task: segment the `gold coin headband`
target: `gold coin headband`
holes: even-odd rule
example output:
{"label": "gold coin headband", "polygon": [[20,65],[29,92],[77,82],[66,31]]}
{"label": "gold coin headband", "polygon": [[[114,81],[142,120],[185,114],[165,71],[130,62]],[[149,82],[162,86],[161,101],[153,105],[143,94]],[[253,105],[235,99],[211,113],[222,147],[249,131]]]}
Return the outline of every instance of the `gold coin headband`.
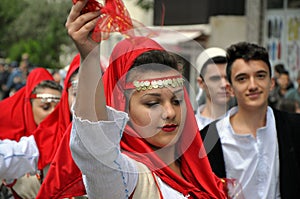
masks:
{"label": "gold coin headband", "polygon": [[163,78],[158,78],[146,80],[138,80],[131,82],[126,83],[125,89],[136,89],[137,91],[141,91],[155,89],[160,88],[171,87],[175,88],[176,87],[182,87],[184,84],[184,78],[181,77],[183,76],[169,76],[171,77]]}
{"label": "gold coin headband", "polygon": [[59,102],[61,97],[56,95],[51,94],[47,94],[45,93],[43,94],[33,94],[29,97],[32,99],[42,99],[40,100],[44,103],[49,103],[53,102],[57,103]]}

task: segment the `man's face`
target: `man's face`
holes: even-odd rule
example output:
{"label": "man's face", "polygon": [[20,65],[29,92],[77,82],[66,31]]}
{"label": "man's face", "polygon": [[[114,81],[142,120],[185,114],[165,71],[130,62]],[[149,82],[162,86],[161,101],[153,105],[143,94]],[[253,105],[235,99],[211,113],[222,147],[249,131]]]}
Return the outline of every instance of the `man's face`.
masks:
{"label": "man's face", "polygon": [[280,88],[285,90],[285,88],[286,90],[289,84],[290,78],[289,80],[289,76],[290,75],[286,74],[282,73],[284,74],[280,74],[278,80],[277,80],[280,87]]}
{"label": "man's face", "polygon": [[233,62],[231,71],[232,87],[233,91],[238,103],[239,107],[248,108],[252,109],[263,108],[268,105],[268,97],[270,92],[274,86],[274,81],[270,77],[270,72],[268,66],[265,62],[256,60],[251,60],[246,62],[242,59],[238,59]]}
{"label": "man's face", "polygon": [[230,92],[229,87],[230,89],[229,83],[227,79],[226,72],[226,64],[208,64],[206,67],[206,71],[204,75],[203,80],[200,76],[198,79],[198,82],[200,86],[206,93],[208,99],[214,103],[221,105],[225,105],[230,99]]}

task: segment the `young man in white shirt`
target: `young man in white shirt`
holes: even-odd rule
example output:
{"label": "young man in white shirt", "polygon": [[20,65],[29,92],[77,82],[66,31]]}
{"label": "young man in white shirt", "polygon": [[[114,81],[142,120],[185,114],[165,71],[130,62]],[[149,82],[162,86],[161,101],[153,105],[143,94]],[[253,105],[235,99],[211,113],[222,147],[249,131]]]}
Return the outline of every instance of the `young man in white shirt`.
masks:
{"label": "young man in white shirt", "polygon": [[231,97],[229,89],[229,83],[226,76],[226,67],[227,63],[226,56],[226,51],[220,48],[216,47],[212,47],[203,51],[198,57],[196,62],[197,70],[200,74],[197,78],[197,82],[200,88],[203,92],[201,96],[205,98],[205,103],[198,105],[195,115],[200,130],[213,121],[218,118],[224,115],[228,109],[228,103]]}
{"label": "young man in white shirt", "polygon": [[242,42],[230,46],[227,50],[227,59],[228,63],[226,71],[228,79],[237,100],[237,106],[229,110],[226,117],[218,121],[212,123],[204,129],[201,132],[212,168],[217,176],[231,179],[235,179],[240,188],[239,191],[243,194],[245,199],[254,198],[258,199],[262,198],[266,199],[273,198],[298,198],[300,187],[299,176],[300,178],[299,157],[299,136],[300,122],[300,115],[281,112],[268,106],[268,99],[269,93],[274,85],[274,81],[271,77],[271,68],[269,60],[268,53],[265,48],[251,43]]}

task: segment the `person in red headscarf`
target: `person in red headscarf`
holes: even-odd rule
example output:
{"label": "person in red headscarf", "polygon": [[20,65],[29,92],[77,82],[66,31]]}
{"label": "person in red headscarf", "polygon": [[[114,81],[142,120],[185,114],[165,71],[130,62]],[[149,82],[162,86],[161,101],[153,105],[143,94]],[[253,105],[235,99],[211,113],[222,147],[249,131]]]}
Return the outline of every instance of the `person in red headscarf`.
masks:
{"label": "person in red headscarf", "polygon": [[[49,169],[36,198],[66,198],[74,196],[85,195],[85,190],[82,183],[81,173],[80,171],[72,159],[69,144],[71,128],[72,128],[72,123],[70,123],[65,131],[57,149],[54,157],[51,157],[51,163]],[[77,90],[78,76],[78,72],[80,64],[80,54],[78,53],[73,59],[70,65],[67,75],[65,79],[65,85],[67,93],[68,99],[68,105],[70,109],[75,99]],[[63,99],[67,98],[62,97]],[[70,115],[70,111],[68,110]]]}
{"label": "person in red headscarf", "polygon": [[[51,75],[46,69],[42,68],[37,68],[32,70],[29,75],[27,79],[26,86],[19,90],[15,95],[8,98],[0,102],[0,107],[1,111],[0,118],[0,139],[9,139],[19,141],[21,137],[26,136],[30,136],[34,131],[37,127],[39,122],[35,121],[34,117],[32,101],[31,102],[32,97],[32,93],[35,87],[43,81],[45,80],[49,80],[53,81],[53,77]],[[59,90],[59,98],[61,94]]]}
{"label": "person in red headscarf", "polygon": [[[63,137],[66,132],[70,131],[70,128],[72,119],[70,109],[75,98],[77,89],[78,73],[79,68],[80,64],[80,55],[76,54],[73,59],[69,66],[68,72],[64,80],[64,87],[61,98],[60,102],[55,109],[52,114],[43,121],[33,133],[39,151],[39,155],[38,162],[37,166],[40,171],[41,175],[41,180],[42,182],[48,175],[47,171],[51,169],[49,167],[55,155]],[[51,177],[51,171],[50,173],[50,179]],[[40,188],[38,191],[40,192]]]}
{"label": "person in red headscarf", "polygon": [[96,12],[80,13],[87,1],[78,1],[73,7],[68,18],[66,25],[69,34],[74,41],[80,53],[82,62],[79,73],[78,90],[74,107],[73,121],[70,142],[72,155],[76,163],[82,172],[85,187],[89,198],[219,198],[227,198],[223,181],[216,177],[212,171],[204,150],[200,150],[202,146],[202,142],[187,91],[184,87],[184,79],[177,69],[177,63],[175,58],[167,52],[158,44],[152,40],[144,37],[132,37],[117,44],[112,53],[110,63],[101,81],[101,74],[99,54],[99,48],[96,43],[89,38],[90,34],[100,13]]}
{"label": "person in red headscarf", "polygon": [[[71,123],[72,118],[71,117],[70,108],[76,95],[77,78],[80,62],[80,55],[76,54],[73,59],[70,65],[66,76],[64,80],[64,87],[61,99],[59,103],[56,107],[54,111],[44,120],[38,125],[37,129],[34,130],[33,135],[35,143],[37,146],[38,153],[37,160],[33,161],[35,169],[37,167],[41,175],[40,174],[41,182],[45,176],[46,177],[47,172],[49,168],[48,167],[54,156],[60,143],[62,138],[68,127]],[[28,138],[24,137],[22,142]]]}
{"label": "person in red headscarf", "polygon": [[[39,154],[33,134],[33,132],[48,115],[53,112],[61,97],[62,87],[54,81],[50,73],[45,68],[35,68],[29,75],[25,86],[14,95],[0,102],[0,107],[2,110],[0,116],[1,120],[0,131],[1,164],[0,171],[0,178],[9,180],[21,177],[23,175],[30,172],[34,173],[37,172],[36,168],[36,164]],[[26,185],[32,184],[31,188],[34,188],[38,180],[36,176],[30,177],[25,176]],[[14,188],[24,179],[20,178],[17,182],[13,184]],[[15,195],[16,199],[19,196]]]}
{"label": "person in red headscarf", "polygon": [[43,121],[35,131],[34,136],[38,146],[40,154],[38,162],[38,169],[42,170],[43,169],[50,164],[53,159],[59,145],[66,130],[71,123],[72,119],[70,111],[73,102],[76,95],[77,87],[78,72],[80,64],[80,55],[76,54],[71,62],[66,76],[64,80],[64,87],[61,98],[60,102],[54,111],[47,119]]}

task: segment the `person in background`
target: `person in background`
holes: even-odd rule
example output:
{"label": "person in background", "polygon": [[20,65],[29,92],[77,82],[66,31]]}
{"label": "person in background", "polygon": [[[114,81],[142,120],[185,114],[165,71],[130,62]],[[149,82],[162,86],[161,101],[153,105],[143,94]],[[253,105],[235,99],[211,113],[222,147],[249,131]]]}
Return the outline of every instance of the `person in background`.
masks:
{"label": "person in background", "polygon": [[277,81],[278,85],[272,89],[271,93],[270,91],[268,102],[269,100],[269,105],[273,108],[277,108],[281,100],[284,99],[285,95],[291,88],[289,87],[290,79],[289,72],[285,70],[280,73],[278,79],[277,77]]}
{"label": "person in background", "polygon": [[[33,133],[34,131],[48,115],[52,113],[60,99],[62,90],[61,86],[53,81],[51,74],[45,68],[38,68],[30,72],[25,87],[16,92],[16,94],[0,102],[0,107],[2,110],[0,116],[1,125],[0,126],[0,137],[1,157],[0,178],[5,180],[13,190],[15,198],[26,198],[28,195],[32,197],[31,194],[36,193],[39,186],[38,176],[34,175],[33,176],[27,175],[21,178],[20,177],[26,173],[36,173],[37,171],[35,164],[39,155],[39,153],[35,146],[36,145]],[[12,183],[11,180],[20,178]]]}
{"label": "person in background", "polygon": [[[69,145],[72,123],[70,123],[66,129],[60,142],[54,157],[51,159],[51,163],[49,169],[36,198],[38,199],[41,198],[67,198],[75,196],[84,195],[84,190],[82,190],[81,186],[77,186],[82,182],[77,178],[81,178],[81,174],[78,168],[71,157],[71,153]],[[78,53],[73,59],[71,63],[65,79],[65,84],[66,90],[68,94],[67,101],[68,103],[70,120],[72,121],[71,112],[70,114],[71,107],[75,100],[77,93],[78,76],[78,72],[80,64],[80,54]],[[76,174],[72,173],[73,171],[77,171]],[[72,192],[68,191],[72,190]]]}
{"label": "person in background", "polygon": [[59,70],[53,70],[52,73],[51,73],[54,79],[54,81],[60,84],[62,80],[61,74],[60,74]]}
{"label": "person in background", "polygon": [[226,56],[226,51],[220,48],[213,47],[205,50],[199,55],[196,62],[197,70],[200,74],[197,78],[198,86],[204,91],[205,95],[205,103],[200,105],[197,109],[195,114],[198,126],[200,130],[208,124],[220,117],[224,115],[228,109],[229,103],[230,98],[231,100],[231,95],[229,87],[229,83],[226,76],[226,67],[227,63]]}
{"label": "person in background", "polygon": [[64,86],[61,99],[55,110],[53,112],[46,120],[41,123],[34,133],[34,136],[38,146],[40,155],[38,161],[38,170],[45,170],[43,177],[46,178],[47,174],[50,164],[54,157],[62,139],[66,131],[70,125],[72,121],[71,107],[76,96],[77,86],[78,73],[80,62],[80,56],[81,55],[77,54],[72,61],[69,68],[67,72],[66,78],[64,80]]}
{"label": "person in background", "polygon": [[278,104],[278,105],[277,109],[279,110],[288,112],[293,113],[297,113],[297,110],[299,110],[298,104],[295,100],[291,99],[287,99],[285,98],[281,100]]}
{"label": "person in background", "polygon": [[[286,72],[284,71],[288,71],[287,70],[284,65],[285,64],[280,63],[278,65],[277,63],[274,67],[274,76],[273,76],[275,80],[275,87],[274,87],[275,89],[278,85],[278,81],[277,81],[281,73]],[[292,81],[290,79],[287,87],[288,89],[293,88],[294,88],[294,85]]]}
{"label": "person in background", "polygon": [[220,177],[234,178],[241,185],[245,199],[287,198],[291,199],[298,198],[300,187],[299,176],[300,178],[300,155],[298,146],[300,141],[299,133],[300,125],[300,115],[279,111],[268,106],[268,102],[269,92],[274,88],[274,81],[271,77],[271,67],[267,50],[262,47],[252,43],[242,42],[231,45],[227,50],[227,59],[228,63],[226,71],[228,79],[237,101],[237,106],[230,109],[225,117],[210,124],[201,131],[201,133],[210,163],[215,174]]}
{"label": "person in background", "polygon": [[13,70],[9,76],[6,84],[6,88],[9,92],[9,96],[12,96],[17,91],[23,87],[26,83],[28,74],[29,74],[28,64],[26,61],[22,61],[18,66],[18,67]]}
{"label": "person in background", "polygon": [[296,112],[299,113],[300,113],[300,71],[298,71],[297,78],[297,87],[295,88],[289,89],[286,93],[284,97],[284,98],[292,100],[295,100],[297,104]]}
{"label": "person in background", "polygon": [[4,61],[0,61],[0,100],[4,99],[5,97],[6,99],[6,91],[7,91],[6,87],[6,83],[8,79],[10,72],[9,74],[8,67]]}
{"label": "person in background", "polygon": [[278,84],[277,79],[279,78],[280,74],[286,70],[283,64],[279,63],[281,64],[276,64],[274,67],[274,77],[273,75],[275,82],[275,88]]}
{"label": "person in background", "polygon": [[[28,143],[28,137],[22,137],[22,143],[17,143],[20,144],[27,145],[26,152],[27,156],[36,156],[31,163],[31,167],[34,168],[35,172],[39,172],[40,181],[43,181],[46,176],[47,178],[47,172],[49,168],[49,165],[52,160],[53,159],[59,144],[67,128],[71,122],[71,117],[70,108],[76,95],[77,75],[80,62],[80,58],[79,54],[77,54],[70,65],[68,72],[64,81],[64,87],[61,99],[59,103],[56,107],[54,111],[44,120],[39,124],[37,128],[33,133],[34,143],[32,144]],[[34,194],[30,196],[36,198],[36,192],[40,190],[37,188]],[[32,154],[36,151],[38,151],[38,157],[36,154]]]}

